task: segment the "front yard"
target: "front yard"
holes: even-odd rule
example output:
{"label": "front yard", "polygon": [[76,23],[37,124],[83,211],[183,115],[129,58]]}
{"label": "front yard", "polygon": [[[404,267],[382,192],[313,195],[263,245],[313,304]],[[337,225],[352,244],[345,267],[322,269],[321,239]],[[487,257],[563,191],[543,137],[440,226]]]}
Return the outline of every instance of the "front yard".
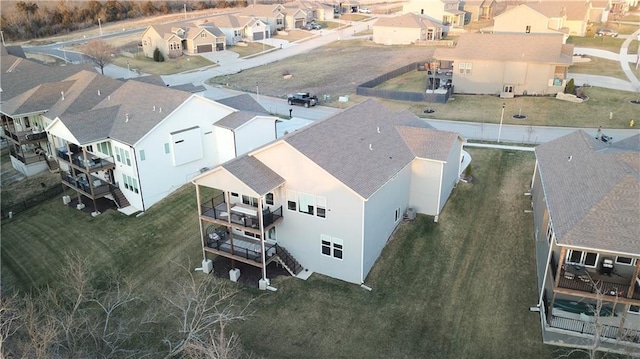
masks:
{"label": "front yard", "polygon": [[[315,274],[307,282],[288,276],[272,278],[277,292],[261,292],[246,287],[242,291],[244,297],[258,296],[251,307],[256,313],[246,321],[234,324],[231,329],[238,333],[245,348],[265,358],[307,358],[376,357],[399,358],[433,357],[444,358],[478,357],[483,358],[553,358],[553,348],[541,344],[539,317],[527,309],[537,303],[532,218],[524,210],[530,208],[530,198],[523,196],[530,182],[534,161],[532,153],[478,149],[468,149],[473,157],[475,184],[458,184],[437,224],[431,217],[422,216],[401,225],[366,280],[373,291]],[[170,289],[170,282],[185,275],[171,262],[199,267],[200,256],[194,187],[188,185],[139,217],[126,217],[111,210],[95,218],[65,206],[58,197],[2,223],[2,290],[14,288],[26,290],[34,286],[56,285],[54,273],[63,265],[60,259],[72,251],[91,259],[93,276],[103,277],[112,265],[134,279],[140,291],[151,298]]]}

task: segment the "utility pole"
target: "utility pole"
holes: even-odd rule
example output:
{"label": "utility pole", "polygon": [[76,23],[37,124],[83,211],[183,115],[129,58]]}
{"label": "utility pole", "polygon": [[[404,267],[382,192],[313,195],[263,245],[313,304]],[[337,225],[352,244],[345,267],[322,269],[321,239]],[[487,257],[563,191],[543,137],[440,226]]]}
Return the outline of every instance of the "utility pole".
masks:
{"label": "utility pole", "polygon": [[503,103],[502,106],[501,116],[500,120],[499,131],[497,140],[498,144],[500,142],[502,127],[504,115],[505,105],[507,104]]}
{"label": "utility pole", "polygon": [[103,34],[101,24],[101,20],[99,16],[98,18],[98,22],[99,26],[100,36],[104,35]]}

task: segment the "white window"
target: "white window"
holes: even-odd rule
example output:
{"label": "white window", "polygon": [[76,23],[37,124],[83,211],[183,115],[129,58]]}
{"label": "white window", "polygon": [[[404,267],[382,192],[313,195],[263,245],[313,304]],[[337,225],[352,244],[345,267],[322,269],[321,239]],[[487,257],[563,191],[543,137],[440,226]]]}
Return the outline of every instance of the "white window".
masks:
{"label": "white window", "polygon": [[138,183],[137,180],[125,174],[123,174],[123,179],[124,187],[127,189],[136,193],[139,193]]}
{"label": "white window", "polygon": [[287,207],[289,210],[296,211],[297,209],[297,193],[294,191],[287,190]]}
{"label": "white window", "polygon": [[327,235],[321,234],[321,253],[326,256],[331,257],[342,260],[343,258],[343,240],[333,237]]}
{"label": "white window", "polygon": [[146,159],[145,152],[144,150],[140,150],[139,152],[140,156],[139,156],[141,161],[144,161]]}
{"label": "white window", "polygon": [[465,75],[471,75],[472,69],[472,63],[459,63],[459,73]]}
{"label": "white window", "polygon": [[274,197],[273,193],[269,193],[265,195],[265,201],[267,205],[273,205],[274,203]]}
{"label": "white window", "polygon": [[634,265],[635,267],[636,261],[636,260],[630,257],[626,257],[618,256],[616,259],[616,263],[628,265]]}
{"label": "white window", "polygon": [[298,193],[299,212],[314,215],[314,211],[315,205],[314,196],[309,194],[302,193]]}
{"label": "white window", "polygon": [[529,25],[527,25],[525,29],[526,34],[527,33],[530,33],[531,31],[531,26]]}
{"label": "white window", "polygon": [[130,153],[128,149],[124,149],[116,146],[115,148],[116,156],[116,160],[121,163],[131,166],[131,162]]}
{"label": "white window", "polygon": [[503,88],[503,92],[508,93],[513,93],[513,86],[511,85],[505,85]]}
{"label": "white window", "polygon": [[566,262],[571,264],[582,265],[589,267],[596,267],[598,257],[598,253],[590,252],[575,250],[569,250],[567,255]]}
{"label": "white window", "polygon": [[253,197],[245,196],[247,195],[242,195],[242,203],[245,204],[255,207],[258,207],[258,199]]}
{"label": "white window", "polygon": [[97,145],[100,152],[106,155],[111,156],[112,154],[112,149],[110,143],[106,141],[102,142]]}
{"label": "white window", "polygon": [[548,241],[548,242],[550,245],[553,237],[554,239],[554,235],[553,230],[551,225],[551,221],[549,221],[548,224],[546,233],[546,237]]}
{"label": "white window", "polygon": [[169,154],[170,152],[170,147],[169,143],[165,143],[164,146],[165,154]]}
{"label": "white window", "polygon": [[207,36],[208,35],[204,32],[203,31],[200,35],[201,38],[206,38]]}
{"label": "white window", "polygon": [[317,196],[316,199],[316,214],[317,216],[322,218],[326,218],[326,199],[325,197]]}

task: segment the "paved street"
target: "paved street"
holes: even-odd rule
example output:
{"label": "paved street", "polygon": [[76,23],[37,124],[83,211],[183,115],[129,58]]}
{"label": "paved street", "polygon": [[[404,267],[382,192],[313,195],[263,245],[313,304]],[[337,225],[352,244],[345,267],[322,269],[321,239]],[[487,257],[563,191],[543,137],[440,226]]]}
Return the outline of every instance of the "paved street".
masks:
{"label": "paved street", "polygon": [[[189,83],[196,85],[202,85],[207,89],[203,96],[216,100],[241,93],[227,88],[204,85],[205,81],[212,77],[236,73],[243,70],[263,65],[305,52],[341,39],[353,38],[356,33],[367,30],[374,22],[352,22],[339,29],[317,31],[312,38],[293,43],[279,39],[264,39],[266,44],[275,48],[257,56],[239,59],[236,53],[228,51],[210,53],[205,56],[210,60],[216,62],[218,66],[172,75],[162,76],[163,81],[171,86]],[[575,130],[575,128],[507,125],[490,124],[426,119],[436,129],[458,132],[467,139],[497,141],[500,135],[500,142],[512,142],[537,144],[557,138]],[[578,84],[588,83],[593,86],[635,92],[640,90],[640,82],[630,69],[638,60],[637,55],[627,53],[629,43],[640,35],[640,28],[635,33],[626,37],[619,53],[604,50],[578,47],[574,49],[574,53],[603,58],[620,62],[628,80],[588,74],[568,74]],[[256,94],[251,95],[270,113],[289,117],[291,108],[293,120],[281,123],[278,131],[292,131],[311,122],[329,117],[342,110],[330,107],[318,106],[309,109],[299,106],[289,106],[285,100]],[[62,45],[85,41],[83,38],[69,43],[48,45],[36,48],[24,48],[28,52],[38,52],[51,54],[59,57],[66,56],[69,61],[84,61],[82,55],[63,50]],[[132,71],[109,64],[104,70],[105,75],[114,78],[130,78],[134,76],[141,76]],[[635,129],[604,129],[604,133],[613,137],[614,141],[629,137],[640,132]],[[595,134],[596,129],[586,127],[585,131]],[[139,31],[141,29],[133,29],[122,32]],[[117,33],[103,36],[118,36]]]}

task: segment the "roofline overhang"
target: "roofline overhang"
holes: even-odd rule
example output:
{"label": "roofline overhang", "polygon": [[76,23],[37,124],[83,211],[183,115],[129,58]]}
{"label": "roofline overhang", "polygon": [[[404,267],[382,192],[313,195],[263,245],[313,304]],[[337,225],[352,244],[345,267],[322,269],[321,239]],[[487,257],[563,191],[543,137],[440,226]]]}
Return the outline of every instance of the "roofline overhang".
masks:
{"label": "roofline overhang", "polygon": [[605,249],[599,248],[601,249],[595,248],[582,246],[562,244],[558,242],[558,239],[556,235],[556,243],[559,247],[563,247],[571,249],[576,249],[585,251],[602,252],[606,252],[622,256],[630,257],[640,257],[640,253],[635,253],[623,252]]}
{"label": "roofline overhang", "polygon": [[15,114],[9,114],[5,112],[1,111],[0,112],[6,116],[13,117],[11,118],[20,117],[25,117],[33,115],[41,115],[48,112],[50,110],[37,110],[39,111],[30,112]]}

